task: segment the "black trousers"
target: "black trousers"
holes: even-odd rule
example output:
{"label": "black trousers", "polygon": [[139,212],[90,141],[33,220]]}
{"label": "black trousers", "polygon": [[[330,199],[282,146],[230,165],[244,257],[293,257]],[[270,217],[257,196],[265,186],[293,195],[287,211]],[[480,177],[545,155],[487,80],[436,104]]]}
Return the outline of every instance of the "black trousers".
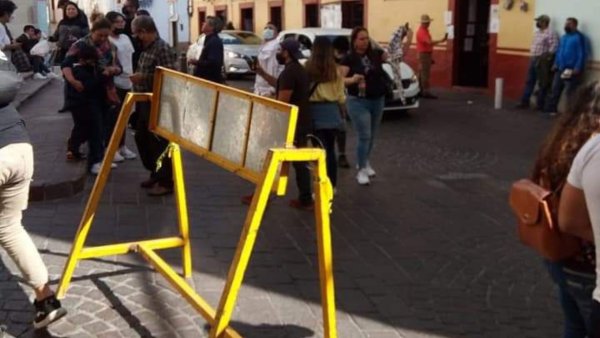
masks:
{"label": "black trousers", "polygon": [[593,300],[592,307],[591,319],[592,327],[589,337],[592,338],[600,338],[600,302]]}
{"label": "black trousers", "polygon": [[334,188],[337,183],[337,160],[335,148],[336,141],[336,137],[339,133],[339,129],[321,129],[315,131],[315,135],[320,141],[326,153],[326,158],[327,174]]}
{"label": "black trousers", "polygon": [[[298,199],[301,203],[306,204],[312,203],[312,189],[311,174],[307,162],[292,162],[296,173],[296,181],[297,187],[299,191],[299,195]],[[295,142],[296,146],[300,148],[307,147],[307,136],[303,133],[298,133],[296,136],[296,140]]]}
{"label": "black trousers", "polygon": [[88,162],[89,166],[102,161],[104,153],[104,144],[103,140],[104,130],[104,113],[100,104],[83,104],[70,107],[74,125],[71,132],[71,135],[68,141],[68,150],[74,153],[79,153],[80,146],[87,141],[89,149],[88,158]]}
{"label": "black trousers", "polygon": [[[106,144],[108,145],[113,132],[114,132],[119,115],[124,102],[125,97],[130,90],[121,89],[117,87],[117,94],[122,104],[111,107],[107,121],[109,127],[108,130],[109,131],[106,135]],[[126,133],[126,129],[119,142],[119,148],[125,144]]]}
{"label": "black trousers", "polygon": [[145,168],[151,172],[150,177],[158,182],[161,186],[168,187],[173,187],[172,163],[170,159],[166,157],[162,163],[160,170],[156,171],[156,162],[160,156],[165,150],[169,143],[167,140],[153,133],[148,129],[150,113],[150,102],[141,102],[137,104],[136,110],[138,113],[138,118],[136,122],[136,128],[135,139],[141,160]]}

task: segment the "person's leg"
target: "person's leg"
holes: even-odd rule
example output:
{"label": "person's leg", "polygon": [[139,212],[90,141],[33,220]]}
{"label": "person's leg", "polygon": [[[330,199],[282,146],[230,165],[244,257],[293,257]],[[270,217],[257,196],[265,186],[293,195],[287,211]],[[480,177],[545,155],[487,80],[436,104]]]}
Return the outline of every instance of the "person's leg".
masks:
{"label": "person's leg", "polygon": [[[119,117],[120,113],[125,101],[125,98],[128,92],[128,90],[122,89],[117,87],[117,94],[119,98],[121,103],[118,107],[118,108],[113,111],[114,116],[113,119],[113,130],[116,125],[116,123]],[[126,135],[126,129],[123,133],[119,143],[119,147],[123,147],[125,145]]]}
{"label": "person's leg", "polygon": [[155,136],[148,130],[148,126],[150,110],[150,104],[147,102],[141,102],[136,104],[136,110],[138,113],[138,117],[136,121],[135,132],[135,141],[141,161],[145,168],[151,172],[151,176],[152,178],[155,167],[155,162],[153,162],[150,147],[152,140]]}
{"label": "person's leg", "polygon": [[326,157],[327,173],[330,180],[334,188],[337,182],[337,160],[335,152],[335,140],[338,130],[334,129],[322,129],[315,131],[315,134],[319,139],[322,144],[324,149],[326,153]]}
{"label": "person's leg", "polygon": [[563,268],[566,282],[566,290],[577,306],[577,311],[570,316],[577,318],[575,327],[578,328],[574,331],[579,334],[582,333],[580,326],[583,322],[584,328],[583,333],[589,333],[592,329],[592,324],[590,320],[592,309],[593,292],[596,284],[596,276],[592,274],[588,274],[572,271],[566,268]]}
{"label": "person's leg", "polygon": [[367,156],[367,163],[369,160],[369,158],[374,145],[374,140],[381,122],[383,114],[384,102],[384,98],[369,100],[369,110],[371,123],[370,124],[370,137],[368,145]]}
{"label": "person's leg", "polygon": [[70,137],[68,141],[68,150],[67,159],[81,159],[82,157],[80,146],[88,140],[89,133],[90,115],[87,107],[83,106],[77,106],[70,109],[73,120],[73,126]]}
{"label": "person's leg", "polygon": [[564,82],[559,71],[556,71],[554,75],[554,79],[553,79],[551,92],[547,100],[545,109],[544,110],[545,113],[556,113],[558,109],[558,105],[564,88]]}
{"label": "person's leg", "polygon": [[536,63],[536,59],[532,57],[530,61],[523,95],[521,98],[520,107],[530,107],[530,100],[536,85],[537,79]]}
{"label": "person's leg", "polygon": [[349,98],[348,103],[348,112],[355,130],[358,136],[358,141],[356,153],[357,155],[357,160],[359,169],[367,168],[366,167],[368,159],[369,145],[371,137],[371,118],[370,113],[366,105],[368,101],[367,99]]}
{"label": "person's leg", "polygon": [[589,338],[600,338],[600,302],[594,299],[592,303],[591,313],[590,318],[590,322],[592,326],[591,329],[590,333]]}
{"label": "person's leg", "polygon": [[562,264],[545,261],[545,264],[551,277],[558,287],[558,295],[565,321],[564,325],[563,338],[586,338],[586,324],[582,316],[579,311],[578,305],[576,301],[569,292],[567,284],[567,279]]}
{"label": "person's leg", "polygon": [[419,55],[421,64],[420,71],[420,84],[422,91],[422,96],[426,98],[433,97],[433,96],[430,92],[430,74],[432,63],[432,53],[420,53]]}
{"label": "person's leg", "polygon": [[[293,162],[293,166],[295,170],[296,176],[296,183],[299,193],[297,203],[294,200],[290,201],[290,206],[300,208],[311,207],[313,204],[312,193],[312,189],[311,174],[307,162]],[[296,147],[301,148],[307,147],[308,142],[305,135],[297,136],[295,143]]]}
{"label": "person's leg", "polygon": [[88,162],[90,166],[99,163],[101,163],[104,156],[104,131],[103,127],[104,121],[104,116],[105,112],[96,104],[90,104],[86,112],[89,116],[89,120],[87,121],[88,139],[89,152],[88,157]]}

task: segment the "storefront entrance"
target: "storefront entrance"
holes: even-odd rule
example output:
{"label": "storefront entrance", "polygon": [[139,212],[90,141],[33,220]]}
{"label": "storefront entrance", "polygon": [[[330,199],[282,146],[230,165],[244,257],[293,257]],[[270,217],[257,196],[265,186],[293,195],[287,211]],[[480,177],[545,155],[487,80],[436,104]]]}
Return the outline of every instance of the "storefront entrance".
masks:
{"label": "storefront entrance", "polygon": [[455,28],[454,51],[454,77],[453,84],[458,86],[481,87],[488,87],[489,55],[489,28],[490,0],[455,0]]}

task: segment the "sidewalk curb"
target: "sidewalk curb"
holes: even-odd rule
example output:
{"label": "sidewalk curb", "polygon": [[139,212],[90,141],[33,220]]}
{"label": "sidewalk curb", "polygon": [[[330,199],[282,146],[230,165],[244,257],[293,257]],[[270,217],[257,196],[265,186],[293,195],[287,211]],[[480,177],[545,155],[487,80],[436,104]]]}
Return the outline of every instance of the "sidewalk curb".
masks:
{"label": "sidewalk curb", "polygon": [[17,96],[13,102],[13,104],[17,109],[25,102],[32,97],[42,89],[48,85],[53,79],[36,80],[30,79],[29,80],[25,80],[24,84],[28,84],[22,86]]}
{"label": "sidewalk curb", "polygon": [[60,182],[39,182],[33,181],[30,187],[29,197],[29,201],[33,201],[37,202],[42,201],[47,201],[56,199],[70,197],[84,190],[87,175],[86,174],[85,165],[81,164],[81,175],[71,180]]}

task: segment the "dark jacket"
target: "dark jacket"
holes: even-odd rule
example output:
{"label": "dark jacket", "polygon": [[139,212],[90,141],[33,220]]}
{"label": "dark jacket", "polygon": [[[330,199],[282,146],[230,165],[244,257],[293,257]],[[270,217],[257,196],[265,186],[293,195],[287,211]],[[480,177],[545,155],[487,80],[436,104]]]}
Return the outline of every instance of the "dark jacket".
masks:
{"label": "dark jacket", "polygon": [[25,53],[30,54],[30,50],[39,42],[39,39],[32,39],[25,33],[21,35],[14,41],[21,43],[21,48]]}
{"label": "dark jacket", "polygon": [[210,35],[206,36],[201,54],[197,64],[195,68],[194,75],[200,78],[219,83],[223,83],[222,71],[224,62],[224,56],[223,43],[216,32]]}
{"label": "dark jacket", "polygon": [[73,65],[72,70],[74,78],[82,83],[85,89],[81,92],[77,91],[69,82],[65,82],[67,85],[66,103],[68,107],[74,107],[83,105],[102,104],[105,100],[106,91],[105,84],[106,79],[104,78],[97,67],[95,66],[82,65],[77,63]]}
{"label": "dark jacket", "polygon": [[68,50],[73,43],[79,39],[85,36],[89,33],[89,26],[87,22],[87,17],[84,22],[83,16],[79,16],[72,19],[62,19],[59,23],[53,35],[48,40],[52,42],[57,42],[57,46],[64,51]]}

